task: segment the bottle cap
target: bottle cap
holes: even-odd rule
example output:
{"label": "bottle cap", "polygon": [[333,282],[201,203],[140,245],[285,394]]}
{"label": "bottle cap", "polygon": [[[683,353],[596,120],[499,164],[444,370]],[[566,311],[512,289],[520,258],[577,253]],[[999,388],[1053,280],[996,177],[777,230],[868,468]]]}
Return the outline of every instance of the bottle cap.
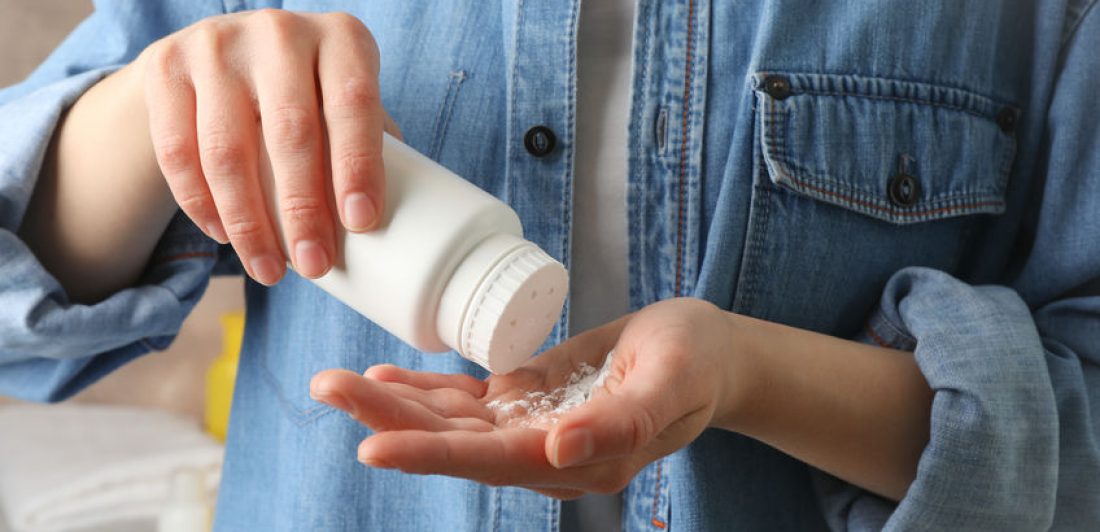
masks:
{"label": "bottle cap", "polygon": [[[441,322],[459,325],[453,329],[446,327],[443,335],[466,358],[497,374],[507,373],[522,365],[540,346],[559,319],[568,289],[568,276],[564,266],[532,243],[514,235],[497,234],[479,245],[461,265],[447,290],[455,290],[455,296],[445,295],[441,311],[444,318]],[[458,289],[462,285],[470,288]]]}

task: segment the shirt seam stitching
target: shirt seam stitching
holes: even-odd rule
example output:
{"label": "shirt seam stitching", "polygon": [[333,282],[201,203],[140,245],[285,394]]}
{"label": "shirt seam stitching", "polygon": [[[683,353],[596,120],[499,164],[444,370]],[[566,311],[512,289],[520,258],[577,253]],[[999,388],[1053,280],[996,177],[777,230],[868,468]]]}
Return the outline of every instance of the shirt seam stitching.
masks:
{"label": "shirt seam stitching", "polygon": [[677,297],[683,295],[684,240],[684,215],[686,195],[686,182],[687,160],[689,137],[689,120],[691,112],[694,52],[694,34],[695,0],[689,0],[688,7],[684,84],[683,95],[683,104],[681,132],[681,145],[678,177],[677,212],[677,258],[676,263],[674,292]]}

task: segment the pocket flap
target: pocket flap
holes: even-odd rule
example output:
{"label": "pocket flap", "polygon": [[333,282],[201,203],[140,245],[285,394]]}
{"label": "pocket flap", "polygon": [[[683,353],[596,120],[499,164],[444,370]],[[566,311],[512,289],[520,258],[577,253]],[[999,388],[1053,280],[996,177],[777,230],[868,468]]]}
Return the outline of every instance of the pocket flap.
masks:
{"label": "pocket flap", "polygon": [[966,90],[909,81],[841,75],[793,73],[759,73],[752,76],[760,125],[759,134],[763,155],[772,181],[799,193],[893,223],[903,224],[978,213],[1003,213],[1005,186],[1015,154],[1014,132],[1019,113],[1017,108]]}

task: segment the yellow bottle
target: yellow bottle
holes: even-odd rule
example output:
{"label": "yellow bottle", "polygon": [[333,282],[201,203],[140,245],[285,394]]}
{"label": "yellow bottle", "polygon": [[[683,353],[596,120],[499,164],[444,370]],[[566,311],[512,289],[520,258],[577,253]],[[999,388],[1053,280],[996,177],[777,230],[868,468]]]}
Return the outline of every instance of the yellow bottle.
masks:
{"label": "yellow bottle", "polygon": [[209,367],[206,374],[206,399],[204,419],[205,430],[220,441],[224,442],[227,434],[230,411],[244,329],[244,312],[231,312],[220,316],[223,332],[222,352]]}

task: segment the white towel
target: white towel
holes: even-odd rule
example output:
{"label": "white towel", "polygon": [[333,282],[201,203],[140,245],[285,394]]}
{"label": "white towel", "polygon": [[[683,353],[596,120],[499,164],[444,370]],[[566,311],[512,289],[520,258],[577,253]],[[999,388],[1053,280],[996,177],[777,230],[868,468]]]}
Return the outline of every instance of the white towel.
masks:
{"label": "white towel", "polygon": [[0,408],[0,502],[14,532],[57,532],[143,520],[153,521],[168,500],[171,477],[176,470],[196,469],[204,473],[212,492],[218,483],[223,455],[223,447],[198,429],[193,422],[158,410],[112,406],[62,404],[58,405],[19,405]]}

